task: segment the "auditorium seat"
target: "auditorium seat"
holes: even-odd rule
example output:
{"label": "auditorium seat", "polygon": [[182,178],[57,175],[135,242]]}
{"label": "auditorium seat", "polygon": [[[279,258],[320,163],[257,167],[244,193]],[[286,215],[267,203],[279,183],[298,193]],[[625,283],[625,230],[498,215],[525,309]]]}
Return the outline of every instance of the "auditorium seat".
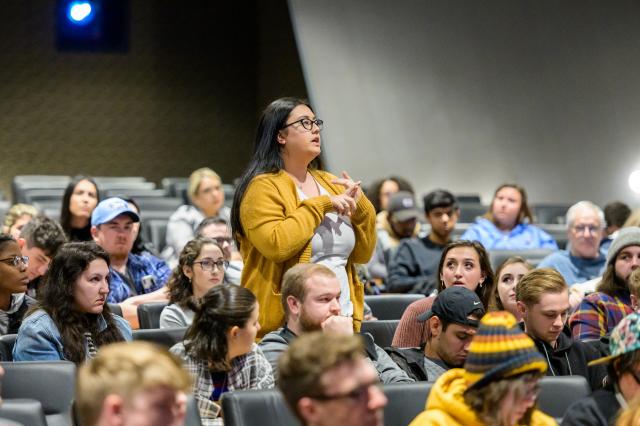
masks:
{"label": "auditorium seat", "polygon": [[365,295],[365,301],[371,309],[374,316],[380,320],[399,320],[407,306],[416,301],[425,297],[421,294],[384,294],[382,295]]}
{"label": "auditorium seat", "polygon": [[12,352],[14,346],[17,338],[17,334],[8,334],[0,336],[0,361],[13,361]]}
{"label": "auditorium seat", "polygon": [[392,342],[395,331],[399,323],[399,320],[379,320],[375,321],[363,321],[361,325],[361,333],[370,333],[377,345],[384,348],[392,345]]}
{"label": "auditorium seat", "polygon": [[138,316],[140,329],[158,329],[160,326],[160,317],[162,310],[169,304],[166,302],[151,302],[149,303],[145,303],[138,305],[137,310],[137,314]]}
{"label": "auditorium seat", "polygon": [[168,219],[153,219],[149,220],[144,220],[143,223],[142,229],[145,235],[146,240],[152,243],[156,249],[160,252],[165,248],[166,244],[166,233],[167,231]]}
{"label": "auditorium seat", "polygon": [[550,249],[529,249],[527,250],[490,250],[489,255],[492,267],[494,271],[508,258],[514,256],[522,257],[535,267],[540,263],[540,261],[556,250]]}
{"label": "auditorium seat", "polygon": [[432,386],[432,383],[420,382],[415,383],[383,385],[383,390],[388,399],[388,402],[384,412],[385,421],[385,425],[408,425],[418,414],[424,410],[426,400]]}
{"label": "auditorium seat", "polygon": [[167,348],[169,348],[175,344],[183,341],[186,330],[186,326],[185,328],[161,329],[145,329],[133,330],[133,340],[139,340],[151,342]]}
{"label": "auditorium seat", "polygon": [[75,392],[75,377],[76,367],[74,363],[65,361],[27,361],[23,362],[2,362],[1,364],[5,371],[5,375],[2,381],[2,397],[8,399],[23,398],[34,399],[41,402],[48,426],[68,426],[72,424],[71,408]]}
{"label": "auditorium seat", "polygon": [[166,196],[165,189],[149,188],[117,188],[115,189],[108,189],[103,192],[105,198],[113,197],[128,198],[132,198],[136,200],[146,198],[161,198]]}
{"label": "auditorium seat", "polygon": [[3,399],[0,408],[0,418],[13,421],[19,424],[27,426],[47,426],[47,424],[42,405],[39,401],[32,399],[21,398],[19,399]]}
{"label": "auditorium seat", "polygon": [[122,317],[123,316],[122,309],[118,304],[112,303],[114,304],[110,303],[108,305],[111,312],[114,314]]}
{"label": "auditorium seat", "polygon": [[474,223],[477,217],[485,214],[489,207],[481,204],[475,204],[459,203],[460,215],[458,219],[458,223]]}
{"label": "auditorium seat", "polygon": [[225,426],[251,426],[256,424],[256,419],[260,419],[259,424],[262,426],[279,426],[283,425],[292,426],[300,425],[300,423],[290,410],[283,396],[278,390],[273,389],[271,390],[257,390],[228,392],[222,395],[222,409],[224,413],[224,420]]}
{"label": "auditorium seat", "polygon": [[545,224],[565,224],[566,220],[566,214],[571,204],[536,204],[532,206],[532,212],[536,223]]}
{"label": "auditorium seat", "polygon": [[589,396],[591,392],[588,382],[583,376],[577,375],[571,376],[549,376],[543,377],[540,381],[540,393],[538,399],[538,407],[544,412],[550,416],[555,418],[559,422],[571,404],[578,400]]}

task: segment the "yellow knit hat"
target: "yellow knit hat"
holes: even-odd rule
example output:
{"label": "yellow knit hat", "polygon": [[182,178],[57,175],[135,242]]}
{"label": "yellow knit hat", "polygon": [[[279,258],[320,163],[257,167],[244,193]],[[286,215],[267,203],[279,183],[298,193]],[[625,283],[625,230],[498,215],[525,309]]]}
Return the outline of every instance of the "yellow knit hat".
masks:
{"label": "yellow knit hat", "polygon": [[536,348],[534,342],[519,327],[514,316],[505,311],[487,313],[482,319],[476,335],[474,336],[469,348],[469,353],[464,366],[466,379],[470,387],[478,388],[484,386],[490,382],[532,371],[536,371],[544,374],[548,368],[545,360]]}

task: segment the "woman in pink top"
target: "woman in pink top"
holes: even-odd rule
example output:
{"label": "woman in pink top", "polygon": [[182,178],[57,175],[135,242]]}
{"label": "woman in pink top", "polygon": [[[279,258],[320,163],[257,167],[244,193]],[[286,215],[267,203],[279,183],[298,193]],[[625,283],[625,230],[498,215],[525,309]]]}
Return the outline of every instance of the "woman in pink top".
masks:
{"label": "woman in pink top", "polygon": [[[438,271],[440,279],[439,291],[454,285],[461,285],[475,292],[486,307],[494,285],[494,276],[488,254],[480,242],[461,240],[450,243],[444,248],[440,261]],[[415,302],[408,306],[402,317],[394,335],[392,346],[397,347],[417,347],[426,341],[428,329],[423,322],[419,322],[417,317],[431,308],[436,296],[431,296]]]}

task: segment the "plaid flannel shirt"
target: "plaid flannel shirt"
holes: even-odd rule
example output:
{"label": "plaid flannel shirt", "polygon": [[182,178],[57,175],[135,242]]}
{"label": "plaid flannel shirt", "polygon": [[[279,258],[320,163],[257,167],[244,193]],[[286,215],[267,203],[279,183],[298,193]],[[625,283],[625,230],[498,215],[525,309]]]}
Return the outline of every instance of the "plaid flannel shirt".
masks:
{"label": "plaid flannel shirt", "polygon": [[[178,343],[169,350],[181,359],[186,370],[191,374],[193,381],[192,391],[198,407],[203,426],[211,426],[224,425],[220,414],[221,408],[219,404],[209,399],[214,389],[212,378],[207,363],[194,359],[186,353],[183,343]],[[252,350],[245,355],[234,358],[232,362],[232,368],[227,374],[227,386],[229,391],[257,389],[269,389],[274,387],[274,380],[271,366],[262,352],[257,345],[253,344]]]}
{"label": "plaid flannel shirt", "polygon": [[[137,295],[150,293],[164,286],[171,275],[171,270],[167,264],[161,259],[154,256],[148,256],[136,255],[132,253],[128,254],[127,268],[135,284]],[[109,282],[110,291],[107,297],[108,303],[119,303],[134,295],[122,276],[110,267]],[[145,287],[141,279],[148,275],[153,276],[155,283],[149,287]]]}
{"label": "plaid flannel shirt", "polygon": [[584,298],[569,320],[573,338],[577,340],[597,340],[609,334],[618,323],[627,315],[633,312],[631,305],[630,294],[628,291],[622,291],[613,296],[599,292],[592,293]]}

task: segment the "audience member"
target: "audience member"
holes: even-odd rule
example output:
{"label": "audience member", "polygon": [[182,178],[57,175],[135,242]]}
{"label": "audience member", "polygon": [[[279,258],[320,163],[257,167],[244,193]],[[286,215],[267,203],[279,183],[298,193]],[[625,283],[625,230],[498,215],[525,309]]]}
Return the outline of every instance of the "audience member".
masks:
{"label": "audience member", "polygon": [[568,287],[562,276],[555,270],[548,268],[532,270],[525,275],[516,287],[516,294],[517,304],[523,319],[525,332],[533,339],[537,348],[544,356],[548,365],[547,375],[558,376],[580,375],[586,378],[593,390],[602,387],[602,381],[606,374],[604,369],[596,367],[587,367],[588,362],[599,357],[600,353],[596,348],[580,341],[576,341],[563,332],[570,308],[569,301]]}
{"label": "audience member", "polygon": [[604,224],[604,214],[598,206],[588,201],[580,201],[569,208],[566,215],[566,220],[568,228],[568,235],[569,247],[565,250],[557,251],[544,258],[538,266],[542,268],[553,268],[560,272],[570,286],[576,283],[580,283],[601,276],[607,258],[599,252],[599,245],[603,234]]}
{"label": "audience member", "polygon": [[135,233],[134,228],[134,223],[139,222],[139,216],[129,205],[126,201],[115,197],[111,197],[100,202],[93,212],[91,221],[92,225],[91,231],[94,239],[109,255],[111,262],[109,280],[110,291],[108,297],[108,303],[119,303],[128,301],[121,306],[126,317],[136,317],[137,304],[146,302],[167,300],[165,284],[171,273],[166,263],[160,259],[152,256],[142,256],[131,253]]}
{"label": "audience member", "polygon": [[239,285],[241,281],[241,275],[243,267],[242,257],[236,248],[231,234],[231,230],[229,224],[224,218],[218,217],[209,217],[204,219],[196,229],[195,233],[197,237],[204,237],[214,239],[222,247],[225,259],[228,263],[225,273],[225,282]]}
{"label": "audience member", "polygon": [[17,241],[20,247],[22,255],[28,257],[27,275],[29,280],[28,289],[27,291],[28,295],[35,298],[40,289],[43,277],[47,270],[52,259],[56,254],[59,248],[67,241],[63,230],[59,224],[54,220],[43,216],[39,216],[34,218],[25,225],[20,234],[20,238]]}
{"label": "audience member", "polygon": [[25,294],[27,289],[28,279],[27,272],[28,258],[22,256],[19,245],[11,236],[4,234],[0,234],[0,335],[11,334],[16,334],[29,307],[35,304],[35,300]]}
{"label": "audience member", "polygon": [[170,351],[182,360],[185,368],[193,378],[192,392],[196,401],[204,425],[221,424],[221,407],[219,401],[223,394],[229,391],[272,388],[274,384],[271,366],[254,341],[260,326],[258,319],[259,306],[254,295],[245,288],[233,285],[218,285],[209,290],[202,298],[200,304],[194,307],[196,310],[193,322],[187,330],[184,342],[174,345]]}
{"label": "audience member", "polygon": [[65,233],[69,241],[92,241],[91,228],[91,216],[100,199],[100,195],[98,187],[95,181],[89,177],[80,175],[74,177],[70,182],[64,192],[60,217],[60,222]]}
{"label": "audience member", "polygon": [[547,367],[542,356],[536,349],[530,338],[521,331],[512,315],[507,312],[489,312],[482,318],[478,331],[471,343],[468,356],[463,369],[456,368],[448,371],[439,378],[429,393],[425,409],[409,426],[444,425],[506,426],[527,425],[544,426],[557,424],[554,420],[536,408],[536,401],[539,391],[539,379],[545,372]]}
{"label": "audience member", "polygon": [[464,240],[479,241],[487,250],[514,250],[537,249],[558,249],[556,242],[549,234],[533,224],[533,217],[528,205],[526,191],[518,184],[502,184],[496,191],[489,211],[482,217],[477,218],[475,223],[469,227],[460,238]]}
{"label": "audience member", "polygon": [[420,238],[410,238],[402,240],[396,251],[391,257],[389,263],[389,271],[387,283],[387,292],[402,292],[430,294],[437,286],[438,279],[436,271],[443,249],[451,240],[451,234],[455,227],[459,214],[459,208],[455,197],[450,192],[443,190],[436,190],[427,194],[423,199],[425,216],[431,227],[430,232],[427,236]]}
{"label": "audience member", "polygon": [[493,286],[492,293],[489,298],[489,311],[500,311],[505,310],[511,313],[516,318],[517,322],[521,322],[522,318],[521,314],[517,307],[516,294],[516,286],[527,272],[533,269],[533,266],[524,259],[516,255],[505,260],[498,268],[496,273],[497,283]]}
{"label": "audience member", "polygon": [[66,244],[59,250],[53,260],[35,310],[30,311],[21,325],[13,351],[14,361],[57,360],[68,360],[78,364],[95,356],[98,348],[109,343],[132,339],[130,325],[122,318],[111,313],[106,302],[109,291],[108,277],[109,273],[109,255],[93,242],[76,242]]}
{"label": "audience member", "polygon": [[13,205],[7,212],[4,218],[3,229],[2,233],[7,234],[16,240],[20,237],[20,233],[23,227],[32,219],[38,215],[38,209],[32,205],[19,203]]}
{"label": "audience member", "polygon": [[602,279],[597,286],[597,292],[587,295],[581,302],[569,321],[573,337],[580,340],[599,339],[609,334],[622,318],[633,311],[628,283],[631,272],[640,266],[640,227],[629,227],[620,229],[616,238],[612,243],[608,252],[606,266]]}
{"label": "audience member", "polygon": [[371,259],[366,265],[372,278],[386,283],[388,274],[387,267],[387,260],[394,256],[396,250],[402,239],[409,238],[414,238],[418,236],[421,226],[418,220],[419,214],[413,194],[409,192],[401,191],[392,195],[389,200],[386,215],[382,220],[378,220],[377,229],[377,239],[375,251]]}
{"label": "audience member", "polygon": [[[142,219],[138,222],[134,222],[133,227],[133,239],[134,241],[132,246],[131,253],[138,255],[145,255],[151,257],[159,257],[158,251],[153,243],[145,240],[142,235]],[[121,198],[128,203],[129,207],[141,218],[142,218],[139,205],[132,197],[117,197]]]}
{"label": "audience member", "polygon": [[485,313],[482,303],[475,293],[461,286],[454,286],[443,290],[435,300],[430,310],[418,317],[418,321],[426,322],[430,332],[428,340],[417,348],[388,348],[391,357],[410,377],[417,381],[435,382],[437,378],[451,368],[462,367],[467,357],[470,343],[477,330],[480,320]]}
{"label": "audience member", "polygon": [[[488,254],[479,242],[459,240],[448,244],[443,251],[438,268],[438,275],[440,279],[438,291],[442,291],[446,288],[457,285],[463,286],[476,293],[484,306],[486,306],[494,285],[494,277]],[[429,329],[424,322],[418,321],[418,317],[430,309],[436,297],[430,296],[412,303],[406,309],[402,316],[394,335],[392,346],[401,348],[408,347],[418,347],[429,338]]]}
{"label": "audience member", "polygon": [[413,188],[409,182],[403,178],[396,176],[390,176],[390,177],[378,180],[372,183],[367,190],[367,195],[373,206],[378,217],[382,217],[381,212],[386,212],[388,207],[389,198],[394,194],[400,191],[414,193]]}
{"label": "audience member", "polygon": [[589,365],[608,364],[608,374],[604,388],[596,390],[588,397],[574,403],[566,412],[562,422],[562,426],[606,426],[614,424],[620,410],[625,409],[634,398],[640,396],[640,380],[638,371],[640,370],[640,317],[638,313],[632,313],[621,320],[612,332],[609,341],[610,355],[593,361]]}
{"label": "audience member", "polygon": [[321,263],[332,269],[339,278],[341,286],[340,302],[342,315],[353,316],[355,329],[359,330],[363,318],[364,288],[358,279],[354,264],[368,262],[375,247],[375,212],[372,205],[362,193],[359,182],[354,182],[345,171],[340,179],[322,170],[320,162],[322,121],[317,119],[309,105],[300,99],[284,98],[272,102],[264,111],[259,122],[253,158],[241,178],[236,191],[231,215],[233,233],[243,257],[242,285],[250,289],[256,295],[262,306],[260,321],[262,328],[260,336],[283,326],[284,314],[279,298],[279,290],[285,271],[299,263]]}
{"label": "audience member", "polygon": [[178,266],[174,270],[168,282],[167,287],[169,294],[169,305],[163,309],[160,318],[160,328],[168,328],[185,327],[191,325],[194,315],[194,305],[198,304],[201,297],[211,288],[223,282],[226,262],[224,258],[222,247],[214,240],[202,237],[198,237],[186,244],[181,253]]}
{"label": "audience member", "polygon": [[640,227],[640,208],[633,210],[628,218],[625,222],[623,226],[623,227],[627,227],[634,226]]}
{"label": "audience member", "polygon": [[186,412],[186,393],[190,388],[190,378],[177,359],[158,347],[146,342],[112,344],[100,350],[96,357],[90,360],[79,369],[76,381],[76,398],[74,403],[79,425],[88,426],[117,426],[124,425],[147,426],[183,426]]}
{"label": "audience member", "polygon": [[[279,359],[293,341],[303,334],[321,330],[325,332],[337,334],[353,334],[353,322],[352,318],[340,315],[340,308],[339,299],[341,290],[339,282],[334,272],[323,265],[317,264],[298,264],[287,271],[284,276],[281,291],[281,299],[285,314],[285,326],[265,335],[259,345],[272,367],[277,381],[278,374],[277,367]],[[394,383],[413,382],[402,369],[398,367],[384,350],[375,344],[371,335],[365,333],[363,337],[367,356],[371,360],[383,383]]]}
{"label": "audience member", "polygon": [[605,205],[603,209],[605,222],[604,234],[600,246],[601,253],[606,256],[610,245],[617,235],[617,231],[622,228],[631,214],[631,209],[624,203],[617,201]]}
{"label": "audience member", "polygon": [[329,426],[338,425],[361,426],[382,426],[384,421],[383,412],[387,399],[379,385],[379,380],[375,370],[363,355],[364,349],[361,340],[354,336],[314,332],[304,335],[291,344],[289,350],[284,353],[279,362],[280,378],[279,387],[291,409],[302,423],[309,426]]}
{"label": "audience member", "polygon": [[180,206],[171,216],[167,225],[166,240],[166,247],[163,251],[163,257],[173,268],[178,261],[178,257],[186,243],[196,236],[195,231],[202,220],[207,217],[219,216],[228,221],[230,220],[230,208],[224,205],[225,197],[220,176],[209,168],[205,167],[196,170],[190,174],[187,193],[191,203]]}

